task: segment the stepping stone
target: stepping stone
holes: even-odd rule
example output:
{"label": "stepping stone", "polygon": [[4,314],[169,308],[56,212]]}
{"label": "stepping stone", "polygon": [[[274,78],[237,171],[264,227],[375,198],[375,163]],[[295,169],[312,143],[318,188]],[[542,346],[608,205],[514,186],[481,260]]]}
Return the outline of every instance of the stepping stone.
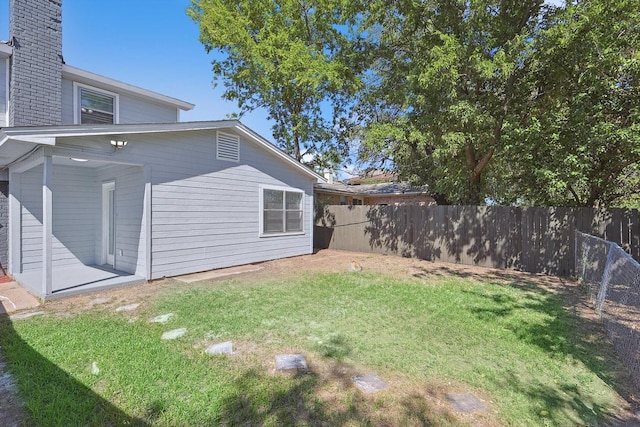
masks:
{"label": "stepping stone", "polygon": [[301,354],[286,354],[282,355],[276,355],[276,370],[281,371],[296,370],[300,370],[307,371],[308,367],[305,357]]}
{"label": "stepping stone", "polygon": [[9,316],[10,321],[11,320],[17,320],[29,318],[35,316],[43,315],[46,313],[43,311],[35,311],[33,312],[27,312],[16,314]]}
{"label": "stepping stone", "polygon": [[165,332],[162,334],[161,339],[166,340],[171,340],[179,338],[185,335],[187,330],[186,328],[178,328],[180,329],[176,329]]}
{"label": "stepping stone", "polygon": [[96,298],[89,303],[92,305],[100,305],[108,303],[110,300],[111,302],[111,298]]}
{"label": "stepping stone", "polygon": [[117,312],[126,311],[132,311],[136,309],[140,306],[140,303],[133,303],[135,304],[131,304],[123,306],[118,307],[115,311]]}
{"label": "stepping stone", "polygon": [[460,413],[464,413],[478,411],[486,411],[489,409],[479,399],[472,394],[468,393],[462,394],[446,394],[446,398],[456,411]]}
{"label": "stepping stone", "polygon": [[228,342],[224,342],[216,344],[214,344],[208,347],[205,351],[208,354],[214,355],[221,354],[232,354],[233,352],[233,343],[229,341]]}
{"label": "stepping stone", "polygon": [[352,377],[352,380],[360,390],[368,394],[377,392],[389,388],[386,382],[374,372],[370,373],[360,374]]}
{"label": "stepping stone", "polygon": [[155,323],[167,323],[174,315],[174,313],[168,313],[166,314],[160,315],[155,317],[150,320],[150,322]]}

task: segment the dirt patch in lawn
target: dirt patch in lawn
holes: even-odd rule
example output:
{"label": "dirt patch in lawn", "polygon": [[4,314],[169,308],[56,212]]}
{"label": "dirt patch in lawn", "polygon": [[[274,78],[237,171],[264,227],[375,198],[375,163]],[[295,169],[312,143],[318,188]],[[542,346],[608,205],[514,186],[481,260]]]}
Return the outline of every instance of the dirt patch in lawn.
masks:
{"label": "dirt patch in lawn", "polygon": [[[46,302],[42,308],[50,315],[67,316],[77,312],[98,309],[113,311],[118,307],[139,303],[144,307],[166,291],[182,287],[212,286],[216,281],[230,279],[246,281],[279,280],[314,272],[347,272],[351,274],[382,273],[399,278],[431,280],[453,275],[471,280],[485,283],[489,280],[499,285],[525,287],[540,289],[560,296],[566,309],[583,319],[581,334],[599,341],[605,336],[603,326],[579,285],[575,282],[558,277],[412,259],[399,257],[331,250],[323,250],[313,254],[259,263],[260,269],[204,282],[186,284],[173,279],[158,280],[145,284],[59,299]],[[355,400],[366,402],[372,409],[372,413],[381,414],[381,419],[372,420],[375,425],[393,424],[388,416],[399,410],[424,414],[433,412],[443,418],[426,420],[431,423],[441,421],[447,423],[456,417],[460,420],[460,414],[453,414],[446,400],[445,393],[466,392],[448,384],[412,384],[409,378],[384,378],[391,384],[395,384],[393,396],[388,390],[372,396],[365,396],[355,391],[348,395],[336,393],[355,372],[361,372],[358,367],[333,364],[313,358],[312,373],[323,379],[318,388],[318,398],[333,406],[343,407],[347,418]],[[611,354],[607,355],[612,364],[606,374],[615,379],[616,390],[621,397],[619,409],[611,421],[613,425],[637,425],[638,419],[635,415],[640,409],[640,396],[638,388],[625,368],[620,365],[611,346]],[[475,425],[499,425],[493,415],[489,412],[463,416],[465,422]],[[238,353],[250,354],[254,362],[264,356],[263,363],[270,363],[273,356],[272,349],[260,349],[252,347],[252,351]],[[239,349],[254,346],[250,343],[237,343]],[[473,390],[481,399],[483,391]]]}

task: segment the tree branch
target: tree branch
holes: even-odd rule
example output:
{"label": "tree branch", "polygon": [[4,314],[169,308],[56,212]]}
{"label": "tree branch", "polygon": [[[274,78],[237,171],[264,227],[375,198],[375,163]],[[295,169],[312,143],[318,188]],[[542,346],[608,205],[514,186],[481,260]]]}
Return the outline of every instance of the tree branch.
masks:
{"label": "tree branch", "polygon": [[568,184],[567,187],[573,196],[578,206],[582,206],[582,204],[580,200],[580,198],[571,185],[572,184]]}

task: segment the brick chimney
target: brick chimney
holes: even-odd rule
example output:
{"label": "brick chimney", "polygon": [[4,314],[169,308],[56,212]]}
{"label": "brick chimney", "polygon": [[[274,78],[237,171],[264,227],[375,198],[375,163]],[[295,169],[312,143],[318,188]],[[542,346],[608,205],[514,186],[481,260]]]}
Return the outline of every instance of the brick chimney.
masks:
{"label": "brick chimney", "polygon": [[61,124],[62,60],[62,47],[61,0],[10,0],[10,39],[14,45],[11,63],[9,99],[9,126],[36,126]]}

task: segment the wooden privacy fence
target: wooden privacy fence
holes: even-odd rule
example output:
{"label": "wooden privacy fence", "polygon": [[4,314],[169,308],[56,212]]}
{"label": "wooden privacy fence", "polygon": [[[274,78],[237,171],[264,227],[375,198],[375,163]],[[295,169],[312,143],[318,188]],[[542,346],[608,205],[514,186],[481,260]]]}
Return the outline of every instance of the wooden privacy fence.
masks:
{"label": "wooden privacy fence", "polygon": [[555,208],[526,208],[479,206],[324,206],[316,208],[316,226],[314,232],[314,246],[324,248],[398,255],[406,257],[499,268],[515,269],[528,272],[570,276],[574,274],[575,258],[575,230],[580,231],[617,243],[637,260],[640,260],[640,214],[638,210],[627,209]]}

